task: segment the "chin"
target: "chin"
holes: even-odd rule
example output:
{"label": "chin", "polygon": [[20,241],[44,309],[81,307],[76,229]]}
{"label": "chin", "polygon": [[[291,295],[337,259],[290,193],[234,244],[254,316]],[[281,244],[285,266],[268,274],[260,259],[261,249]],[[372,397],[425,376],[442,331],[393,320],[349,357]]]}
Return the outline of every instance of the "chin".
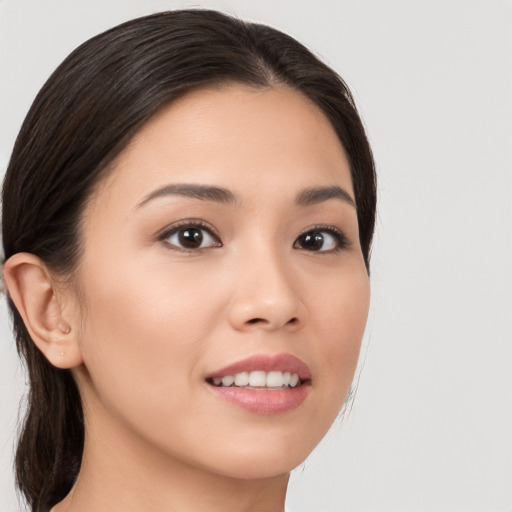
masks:
{"label": "chin", "polygon": [[237,445],[233,443],[226,447],[224,454],[218,451],[212,459],[216,461],[216,472],[233,478],[250,479],[259,479],[270,478],[289,473],[304,461],[322,438],[323,434],[316,439],[306,438],[299,439],[295,436],[287,435],[281,436],[268,436],[264,438],[255,436],[251,443],[243,442]]}
{"label": "chin", "polygon": [[291,457],[290,454],[286,454],[281,457],[272,456],[270,459],[261,457],[243,459],[233,460],[229,467],[216,469],[218,473],[228,477],[246,480],[251,480],[273,478],[288,474],[305,460],[306,456],[299,456]]}

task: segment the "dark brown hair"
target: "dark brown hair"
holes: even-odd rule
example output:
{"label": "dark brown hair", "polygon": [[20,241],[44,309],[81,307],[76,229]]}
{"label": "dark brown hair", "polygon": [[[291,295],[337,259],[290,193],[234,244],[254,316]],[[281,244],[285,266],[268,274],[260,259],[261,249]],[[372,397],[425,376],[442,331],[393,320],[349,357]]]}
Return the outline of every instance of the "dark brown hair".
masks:
{"label": "dark brown hair", "polygon": [[[238,83],[255,87],[270,87],[275,84],[284,84],[301,92],[320,108],[332,124],[349,158],[356,203],[361,247],[368,268],[375,216],[376,197],[374,163],[365,132],[348,88],[339,76],[294,39],[270,27],[246,22],[214,11],[204,10],[183,10],[161,13],[129,21],[92,38],[73,51],[50,77],[37,96],[18,135],[3,185],[3,242],[6,259],[20,251],[37,255],[56,275],[69,276],[78,263],[81,249],[79,227],[82,210],[94,186],[104,177],[109,165],[148,119],[166,104],[195,88],[226,83]],[[47,511],[66,496],[77,477],[81,462],[84,439],[83,415],[79,393],[71,372],[54,368],[34,345],[13,302],[9,300],[18,350],[25,361],[30,380],[28,407],[16,454],[16,482],[34,512]]]}

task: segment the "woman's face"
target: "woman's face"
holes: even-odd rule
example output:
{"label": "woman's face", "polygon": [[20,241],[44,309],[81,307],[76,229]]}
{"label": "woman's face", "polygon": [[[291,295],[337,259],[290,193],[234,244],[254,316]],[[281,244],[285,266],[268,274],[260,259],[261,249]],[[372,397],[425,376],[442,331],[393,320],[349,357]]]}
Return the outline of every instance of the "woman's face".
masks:
{"label": "woman's face", "polygon": [[83,219],[84,252],[78,274],[82,320],[75,323],[84,365],[74,370],[83,397],[88,433],[99,434],[105,445],[118,453],[127,450],[229,476],[251,478],[283,474],[302,462],[327,431],[345,399],[354,374],[369,303],[369,283],[358,239],[358,226],[348,160],[330,124],[318,108],[298,92],[282,87],[257,90],[231,86],[192,92],[161,111],[143,127],[117,161],[110,176],[99,186],[87,207]]}

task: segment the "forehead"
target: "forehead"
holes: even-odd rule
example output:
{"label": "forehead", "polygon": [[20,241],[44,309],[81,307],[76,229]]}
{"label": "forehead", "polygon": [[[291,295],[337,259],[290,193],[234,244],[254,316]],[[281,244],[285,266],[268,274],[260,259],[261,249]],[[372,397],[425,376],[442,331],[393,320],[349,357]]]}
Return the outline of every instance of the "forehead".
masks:
{"label": "forehead", "polygon": [[246,199],[279,189],[282,194],[289,189],[291,197],[295,190],[313,186],[340,185],[353,195],[349,164],[344,150],[331,124],[321,110],[301,93],[285,86],[280,86],[257,89],[236,85],[230,85],[218,88],[200,89],[191,92],[165,107],[143,126],[115,162],[113,171],[100,189],[97,199],[101,199],[102,194],[108,193],[109,199],[132,204],[158,186],[164,186],[170,183],[200,183],[227,187]]}

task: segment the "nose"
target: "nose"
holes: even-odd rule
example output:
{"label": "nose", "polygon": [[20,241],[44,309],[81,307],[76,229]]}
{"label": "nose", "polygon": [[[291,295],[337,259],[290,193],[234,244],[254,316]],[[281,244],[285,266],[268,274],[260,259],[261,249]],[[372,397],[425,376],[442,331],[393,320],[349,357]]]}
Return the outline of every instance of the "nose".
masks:
{"label": "nose", "polygon": [[250,263],[246,260],[239,263],[236,268],[232,269],[233,273],[235,292],[230,307],[229,318],[234,329],[241,331],[249,331],[257,329],[268,331],[275,331],[281,329],[292,331],[298,330],[303,326],[305,319],[305,309],[298,292],[298,288],[293,269],[278,255],[271,252],[264,254],[260,251],[257,257],[253,254]]}

